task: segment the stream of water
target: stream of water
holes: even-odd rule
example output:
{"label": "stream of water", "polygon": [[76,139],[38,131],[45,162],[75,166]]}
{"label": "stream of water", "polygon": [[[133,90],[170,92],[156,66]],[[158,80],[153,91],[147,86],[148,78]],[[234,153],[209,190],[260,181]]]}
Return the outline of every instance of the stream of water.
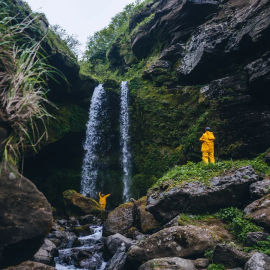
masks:
{"label": "stream of water", "polygon": [[101,127],[102,121],[105,115],[103,108],[104,103],[106,98],[106,92],[104,89],[102,83],[96,87],[92,96],[91,101],[89,113],[89,119],[87,124],[86,137],[84,145],[85,154],[83,162],[82,170],[81,189],[81,193],[86,196],[89,196],[93,198],[97,197],[96,184],[98,173],[98,168],[97,163],[98,159],[97,150],[98,145],[102,143],[102,131]]}
{"label": "stream of water", "polygon": [[[58,250],[59,254],[57,258],[55,258],[56,268],[58,270],[80,270],[84,269],[90,270],[88,269],[95,270],[104,270],[106,266],[106,262],[103,260],[102,253],[103,248],[102,237],[102,226],[94,226],[90,226],[90,228],[93,232],[92,234],[82,237],[78,237],[78,241],[80,242],[80,246],[72,248],[73,242],[68,243],[67,247],[64,249]],[[78,258],[82,259],[78,263]]]}
{"label": "stream of water", "polygon": [[121,90],[120,123],[120,142],[122,157],[123,179],[124,188],[123,191],[123,200],[127,202],[130,198],[130,194],[131,174],[131,162],[130,145],[129,147],[130,141],[129,131],[130,123],[128,106],[129,104],[129,93],[128,84],[126,81],[121,83]]}

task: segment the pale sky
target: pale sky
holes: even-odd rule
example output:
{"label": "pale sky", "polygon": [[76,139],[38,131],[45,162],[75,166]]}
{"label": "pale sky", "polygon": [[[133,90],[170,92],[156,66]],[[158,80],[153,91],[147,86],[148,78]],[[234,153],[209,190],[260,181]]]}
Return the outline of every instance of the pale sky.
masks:
{"label": "pale sky", "polygon": [[57,24],[66,30],[69,34],[73,34],[77,36],[78,40],[82,43],[81,50],[84,50],[87,39],[87,37],[107,26],[109,24],[112,17],[119,12],[128,4],[134,2],[134,0],[24,0],[29,4],[33,11],[41,12],[45,13],[48,20],[51,25]]}

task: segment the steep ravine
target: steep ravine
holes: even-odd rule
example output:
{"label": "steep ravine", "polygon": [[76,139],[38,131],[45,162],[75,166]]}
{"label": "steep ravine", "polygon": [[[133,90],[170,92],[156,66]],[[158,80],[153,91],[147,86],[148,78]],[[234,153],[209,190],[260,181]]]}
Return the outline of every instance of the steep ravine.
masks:
{"label": "steep ravine", "polygon": [[[108,270],[151,270],[168,269],[197,270],[201,269],[218,270],[238,268],[248,270],[270,270],[270,217],[269,179],[270,175],[269,158],[270,134],[270,50],[270,2],[266,0],[158,0],[147,1],[134,11],[126,22],[128,27],[123,27],[105,53],[104,76],[94,80],[90,70],[86,69],[88,58],[79,64],[74,56],[57,35],[49,30],[46,18],[40,19],[40,32],[30,34],[38,40],[44,32],[49,31],[42,43],[50,64],[61,72],[56,81],[48,79],[49,88],[48,97],[58,108],[49,107],[54,117],[47,123],[48,137],[34,152],[27,149],[24,154],[23,175],[18,174],[16,169],[4,169],[1,173],[0,206],[0,268],[21,263],[26,260],[34,260],[45,264],[28,262],[10,269],[54,269],[54,258],[64,264],[89,269],[102,269],[106,260]],[[98,189],[105,193],[113,193],[108,200],[108,212],[103,211],[95,200],[79,195],[84,142],[90,99],[97,84],[102,82],[108,95],[105,114],[104,127],[105,139],[100,150]],[[127,79],[130,92],[129,102],[132,167],[131,192],[134,199],[122,205],[122,175],[119,130],[120,100],[120,83]],[[215,145],[217,164],[209,167],[202,165],[199,139],[206,125],[211,127],[216,137]],[[19,0],[7,0],[13,15],[19,13],[22,18],[32,12]],[[103,237],[91,241],[97,227],[99,235],[103,224]],[[10,132],[0,118],[1,133]],[[63,249],[70,252],[66,258]],[[96,253],[98,260],[94,263]]]}

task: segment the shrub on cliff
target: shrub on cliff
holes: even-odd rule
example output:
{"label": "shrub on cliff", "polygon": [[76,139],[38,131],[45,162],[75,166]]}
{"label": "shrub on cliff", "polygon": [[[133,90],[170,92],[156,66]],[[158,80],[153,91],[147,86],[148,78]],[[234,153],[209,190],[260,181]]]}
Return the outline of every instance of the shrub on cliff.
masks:
{"label": "shrub on cliff", "polygon": [[46,108],[47,104],[53,105],[46,99],[47,86],[46,82],[48,78],[53,76],[56,71],[46,63],[45,57],[41,52],[40,45],[45,35],[37,42],[32,38],[30,33],[40,32],[39,15],[34,15],[18,14],[14,16],[11,15],[11,6],[5,2],[1,1],[0,16],[0,44],[1,48],[0,57],[0,87],[1,91],[0,100],[1,107],[0,114],[1,119],[9,129],[9,135],[4,144],[4,161],[15,164],[19,161],[24,150],[29,147],[36,148],[42,139],[47,137],[46,125],[45,121],[47,117],[51,117]]}

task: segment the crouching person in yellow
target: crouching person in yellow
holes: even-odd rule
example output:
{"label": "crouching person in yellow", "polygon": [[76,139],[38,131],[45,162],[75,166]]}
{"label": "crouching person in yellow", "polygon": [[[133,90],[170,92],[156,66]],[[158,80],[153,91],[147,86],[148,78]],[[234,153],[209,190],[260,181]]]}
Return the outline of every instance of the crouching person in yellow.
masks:
{"label": "crouching person in yellow", "polygon": [[106,194],[108,195],[101,194],[99,191],[99,202],[100,206],[104,209],[106,208],[106,201],[107,197],[108,197],[112,194]]}
{"label": "crouching person in yellow", "polygon": [[210,160],[210,163],[215,163],[214,152],[214,142],[215,138],[213,132],[212,133],[210,127],[206,127],[205,132],[201,137],[200,140],[202,143],[201,152],[202,150],[202,159],[204,163],[208,164]]}

